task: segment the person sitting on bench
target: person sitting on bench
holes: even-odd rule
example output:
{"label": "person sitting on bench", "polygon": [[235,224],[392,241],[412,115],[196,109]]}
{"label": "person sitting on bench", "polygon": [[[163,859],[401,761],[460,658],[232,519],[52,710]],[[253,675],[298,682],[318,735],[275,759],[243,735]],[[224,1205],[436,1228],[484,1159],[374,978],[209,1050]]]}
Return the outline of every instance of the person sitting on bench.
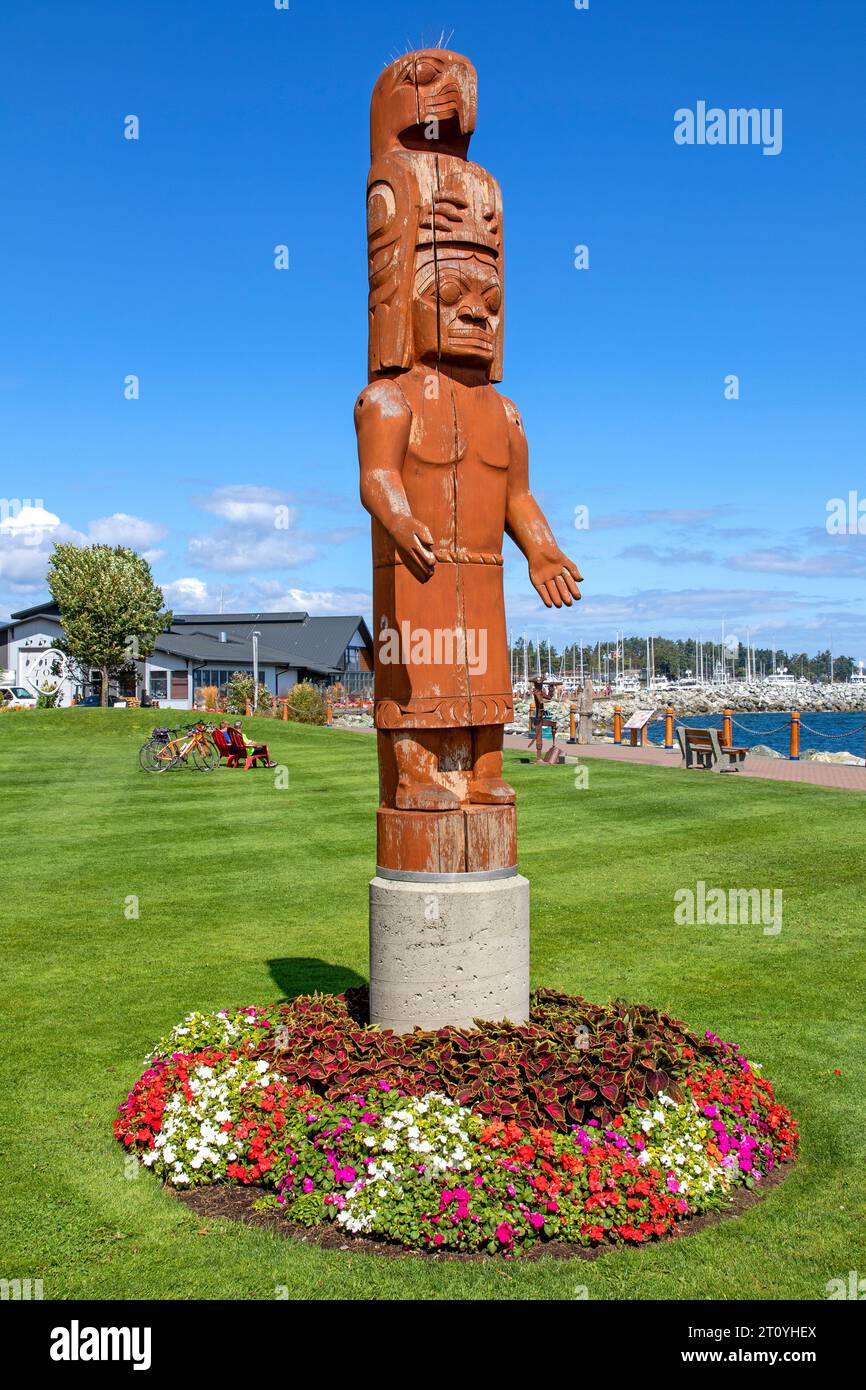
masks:
{"label": "person sitting on bench", "polygon": [[268,745],[249,739],[244,733],[239,719],[232,726],[242,740],[247,751],[247,767],[263,759],[266,767],[274,766],[270,759]]}

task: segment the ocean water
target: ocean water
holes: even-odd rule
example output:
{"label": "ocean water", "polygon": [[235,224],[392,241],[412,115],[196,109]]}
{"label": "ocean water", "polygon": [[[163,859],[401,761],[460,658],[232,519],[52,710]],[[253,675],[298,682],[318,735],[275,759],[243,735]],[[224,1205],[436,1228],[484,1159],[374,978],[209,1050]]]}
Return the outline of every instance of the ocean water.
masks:
{"label": "ocean water", "polygon": [[[801,753],[808,749],[837,752],[845,751],[862,758],[866,753],[866,711],[805,713],[801,715]],[[747,747],[764,744],[787,756],[789,751],[789,717],[784,713],[733,713],[733,741],[736,746]],[[722,728],[722,715],[705,714],[686,717],[676,722],[694,728]],[[664,720],[650,722],[649,735],[651,742],[664,745]]]}

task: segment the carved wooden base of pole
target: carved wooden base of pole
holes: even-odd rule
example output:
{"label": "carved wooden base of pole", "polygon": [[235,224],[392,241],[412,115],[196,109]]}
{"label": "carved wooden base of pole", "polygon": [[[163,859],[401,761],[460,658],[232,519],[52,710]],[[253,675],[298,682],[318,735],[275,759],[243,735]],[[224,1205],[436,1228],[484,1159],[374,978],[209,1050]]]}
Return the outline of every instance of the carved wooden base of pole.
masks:
{"label": "carved wooden base of pole", "polygon": [[427,1031],[446,1026],[470,1027],[475,1019],[526,1022],[529,1016],[529,882],[512,868],[489,873],[426,876],[382,870],[370,882],[370,1017],[373,1024],[404,1034],[417,1026]]}
{"label": "carved wooden base of pole", "polygon": [[517,861],[515,805],[463,805],[460,809],[444,812],[414,811],[380,808],[377,813],[377,867],[421,873],[460,873],[514,868]]}

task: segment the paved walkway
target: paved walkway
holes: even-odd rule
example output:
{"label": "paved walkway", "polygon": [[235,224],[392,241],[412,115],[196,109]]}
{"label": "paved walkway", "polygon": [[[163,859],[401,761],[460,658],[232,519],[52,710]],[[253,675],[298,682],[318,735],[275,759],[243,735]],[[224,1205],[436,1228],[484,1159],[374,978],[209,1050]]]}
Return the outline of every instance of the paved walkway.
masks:
{"label": "paved walkway", "polygon": [[[738,773],[722,775],[754,777],[786,782],[796,782],[849,790],[866,791],[866,767],[820,763],[811,761],[799,762],[748,755]],[[670,767],[682,770],[682,758],[678,747],[675,754],[654,746],[633,748],[629,746],[617,746],[611,743],[595,743],[588,745],[572,745],[558,738],[558,745],[564,754],[581,758],[597,758],[622,762]],[[534,754],[534,740],[530,747],[528,737],[508,734],[505,738],[505,746]],[[545,751],[551,746],[549,740],[544,741]],[[696,768],[691,775],[701,775]]]}
{"label": "paved walkway", "polygon": [[[755,756],[749,754],[737,773],[719,775],[753,777],[784,782],[794,782],[855,791],[866,791],[866,767],[819,763],[811,761],[799,762]],[[586,745],[570,744],[558,738],[558,746],[567,756],[581,758],[597,758],[628,763],[661,766],[683,770],[680,751],[669,752],[652,745],[645,748],[601,743]],[[524,752],[534,757],[534,742],[524,735],[505,735],[504,747]],[[372,727],[354,726],[351,731],[374,733]],[[548,739],[543,742],[545,751],[551,747]],[[698,776],[701,770],[695,769],[692,775]]]}

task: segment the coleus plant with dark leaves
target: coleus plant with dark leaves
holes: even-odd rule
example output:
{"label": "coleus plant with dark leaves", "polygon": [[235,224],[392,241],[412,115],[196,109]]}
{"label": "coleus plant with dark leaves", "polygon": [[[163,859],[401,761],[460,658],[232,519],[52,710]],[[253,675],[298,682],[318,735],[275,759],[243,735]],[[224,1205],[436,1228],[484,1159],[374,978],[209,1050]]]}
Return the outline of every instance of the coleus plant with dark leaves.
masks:
{"label": "coleus plant with dark leaves", "polygon": [[683,1100],[682,1078],[699,1060],[715,1061],[718,1043],[693,1033],[683,1023],[647,1006],[616,1001],[602,1006],[549,989],[533,995],[530,1021],[523,1025],[478,1022],[473,1029],[450,1028],[400,1035],[368,1026],[366,989],[358,989],[339,996],[305,996],[282,1006],[258,1052],[291,1084],[301,1084],[333,1101],[365,1089],[370,1083],[387,1082],[414,1096],[438,1089],[483,1116],[566,1131],[593,1118],[604,1125],[630,1104],[645,1108],[659,1092]]}

